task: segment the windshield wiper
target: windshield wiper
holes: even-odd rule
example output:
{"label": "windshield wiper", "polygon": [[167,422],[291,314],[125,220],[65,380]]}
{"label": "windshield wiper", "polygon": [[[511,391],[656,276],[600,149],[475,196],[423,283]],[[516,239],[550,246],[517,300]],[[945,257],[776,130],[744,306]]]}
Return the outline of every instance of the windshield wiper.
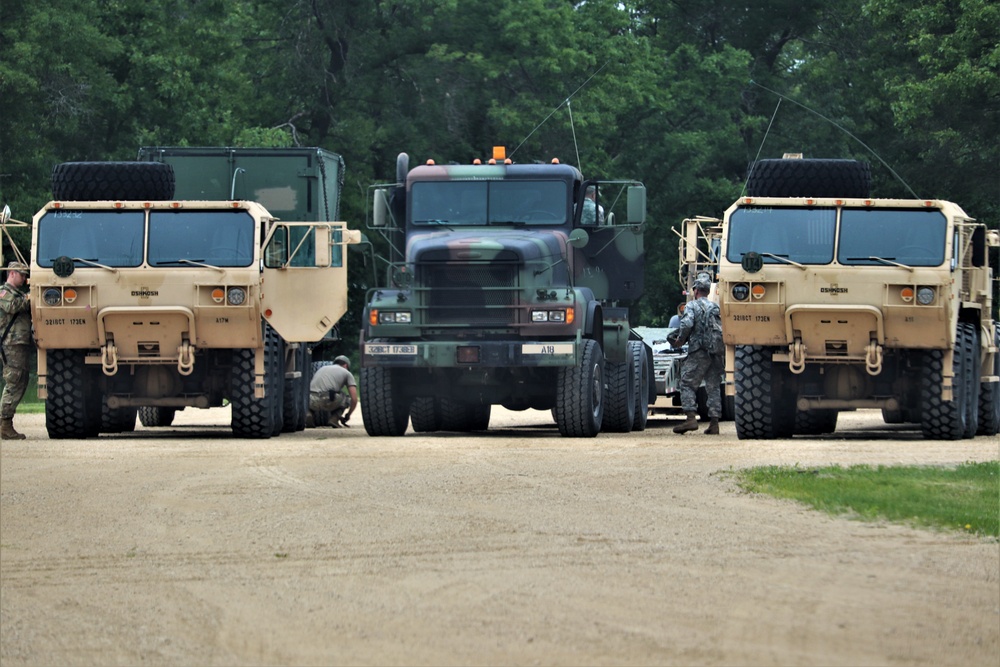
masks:
{"label": "windshield wiper", "polygon": [[423,220],[413,220],[414,224],[421,224],[430,225],[443,226],[451,230],[450,221],[445,219],[425,219]]}
{"label": "windshield wiper", "polygon": [[760,256],[772,258],[780,262],[791,265],[803,270],[806,270],[806,266],[794,261],[787,258],[787,256],[783,256],[765,252],[760,252]]}
{"label": "windshield wiper", "polygon": [[[106,270],[116,274],[118,273],[118,269],[97,262],[96,259],[87,259],[74,257],[70,259],[74,262],[80,262],[89,266]],[[50,260],[51,263],[57,260]]]}
{"label": "windshield wiper", "polygon": [[851,262],[856,261],[873,261],[888,265],[907,269],[912,272],[915,267],[894,261],[894,258],[884,258],[876,256],[868,256],[866,257],[851,257],[845,258],[845,261]]}
{"label": "windshield wiper", "polygon": [[207,268],[213,269],[225,273],[225,269],[215,265],[204,263],[204,260],[198,259],[185,259],[172,260],[167,260],[156,262],[156,266],[160,266],[170,264],[185,264]]}

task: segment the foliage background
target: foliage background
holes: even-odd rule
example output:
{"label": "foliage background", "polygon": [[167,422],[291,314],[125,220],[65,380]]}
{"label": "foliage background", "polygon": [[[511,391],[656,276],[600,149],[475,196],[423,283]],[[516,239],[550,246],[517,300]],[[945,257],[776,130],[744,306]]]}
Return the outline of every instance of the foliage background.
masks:
{"label": "foliage background", "polygon": [[[749,3],[732,0],[256,0],[5,0],[0,6],[0,201],[10,205],[16,218],[27,221],[49,198],[51,168],[64,160],[133,160],[140,145],[320,146],[344,155],[348,170],[341,217],[363,229],[369,184],[394,180],[396,153],[407,151],[414,159],[467,162],[501,143],[520,161],[560,157],[593,177],[640,179],[649,189],[646,295],[634,306],[633,323],[663,326],[680,298],[674,229],[688,215],[720,215],[739,194],[751,161],[799,151],[810,157],[852,157],[872,162],[876,195],[950,199],[995,228],[1000,217],[1000,7],[994,0],[771,0]],[[371,268],[356,262],[350,320],[357,319]],[[30,235],[22,229],[15,241],[27,255]]]}

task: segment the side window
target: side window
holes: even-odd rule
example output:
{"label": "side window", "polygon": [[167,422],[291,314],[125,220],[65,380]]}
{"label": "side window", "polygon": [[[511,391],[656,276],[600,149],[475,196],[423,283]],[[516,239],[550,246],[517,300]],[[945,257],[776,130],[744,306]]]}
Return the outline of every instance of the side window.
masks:
{"label": "side window", "polygon": [[280,268],[287,263],[289,242],[288,233],[288,227],[282,226],[275,230],[265,250],[264,257],[265,266],[268,268]]}

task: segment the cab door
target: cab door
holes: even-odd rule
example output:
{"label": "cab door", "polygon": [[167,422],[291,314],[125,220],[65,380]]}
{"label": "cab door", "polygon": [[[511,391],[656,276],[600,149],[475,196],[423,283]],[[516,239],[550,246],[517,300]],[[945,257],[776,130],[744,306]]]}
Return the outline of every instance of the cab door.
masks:
{"label": "cab door", "polygon": [[345,222],[291,222],[277,221],[272,224],[263,243],[261,291],[262,315],[287,342],[314,342],[320,340],[339,320],[347,310],[347,260],[346,245],[361,242],[361,233],[356,230],[347,230]]}

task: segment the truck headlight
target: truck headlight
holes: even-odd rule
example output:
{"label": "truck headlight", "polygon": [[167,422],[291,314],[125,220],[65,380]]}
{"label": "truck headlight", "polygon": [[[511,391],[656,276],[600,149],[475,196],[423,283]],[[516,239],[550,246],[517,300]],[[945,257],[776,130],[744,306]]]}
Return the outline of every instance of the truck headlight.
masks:
{"label": "truck headlight", "polygon": [[47,306],[56,306],[60,304],[62,300],[62,295],[60,290],[56,288],[48,288],[43,293],[43,300]]}
{"label": "truck headlight", "polygon": [[230,305],[237,306],[241,305],[245,302],[246,296],[246,292],[243,288],[235,287],[230,287],[227,292],[227,300]]}
{"label": "truck headlight", "polygon": [[573,323],[575,315],[574,308],[567,308],[555,310],[531,310],[531,321],[534,323],[542,323],[546,322],[555,323]]}
{"label": "truck headlight", "polygon": [[933,288],[925,286],[923,287],[919,287],[917,291],[917,300],[920,305],[927,305],[933,303],[935,296],[935,292]]}
{"label": "truck headlight", "polygon": [[412,323],[412,314],[408,311],[378,311],[378,322],[381,324],[391,324],[395,323],[404,324]]}
{"label": "truck headlight", "polygon": [[732,297],[738,301],[745,301],[749,298],[750,290],[748,285],[744,283],[739,283],[732,286],[731,291]]}

